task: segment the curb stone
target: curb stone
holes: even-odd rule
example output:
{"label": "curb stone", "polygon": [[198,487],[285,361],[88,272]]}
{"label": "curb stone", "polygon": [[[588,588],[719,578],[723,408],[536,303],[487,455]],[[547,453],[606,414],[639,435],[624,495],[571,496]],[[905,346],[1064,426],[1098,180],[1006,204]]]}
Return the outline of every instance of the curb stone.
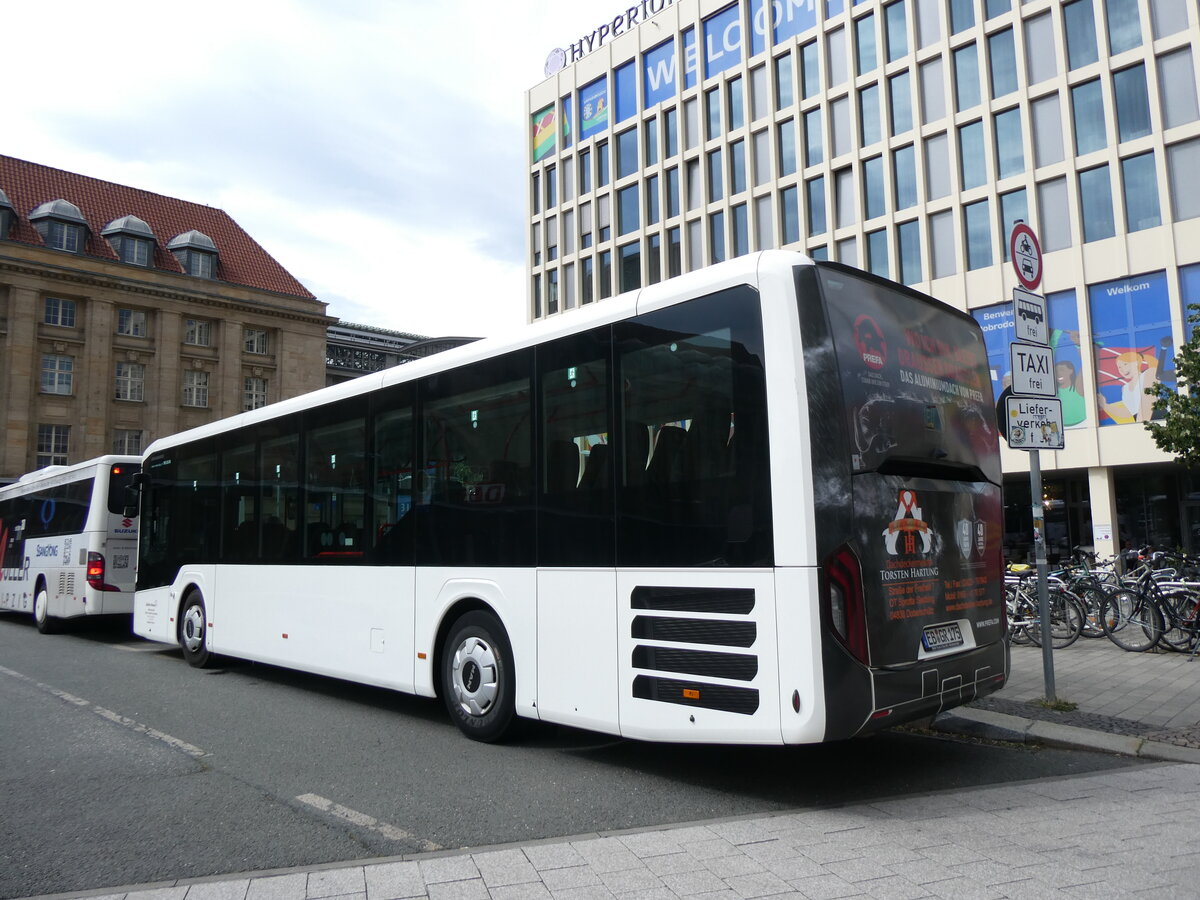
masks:
{"label": "curb stone", "polygon": [[943,713],[934,720],[933,730],[1016,743],[1028,743],[1034,741],[1054,746],[1094,750],[1142,758],[1195,764],[1200,765],[1200,750],[1145,739],[1141,737],[1108,733],[1086,728],[1031,719],[987,710],[961,707],[950,713]]}

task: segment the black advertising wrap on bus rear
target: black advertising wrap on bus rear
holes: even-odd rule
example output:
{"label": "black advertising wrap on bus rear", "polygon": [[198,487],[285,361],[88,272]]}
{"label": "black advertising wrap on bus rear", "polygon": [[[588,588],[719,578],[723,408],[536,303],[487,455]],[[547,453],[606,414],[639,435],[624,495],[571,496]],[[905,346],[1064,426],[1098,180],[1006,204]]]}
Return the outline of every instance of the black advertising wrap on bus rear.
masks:
{"label": "black advertising wrap on bus rear", "polygon": [[850,473],[853,548],[861,568],[869,661],[872,667],[898,666],[994,643],[1002,638],[1002,513],[998,440],[985,349],[979,328],[970,317],[920,295],[839,268],[822,266],[818,271],[839,377]]}

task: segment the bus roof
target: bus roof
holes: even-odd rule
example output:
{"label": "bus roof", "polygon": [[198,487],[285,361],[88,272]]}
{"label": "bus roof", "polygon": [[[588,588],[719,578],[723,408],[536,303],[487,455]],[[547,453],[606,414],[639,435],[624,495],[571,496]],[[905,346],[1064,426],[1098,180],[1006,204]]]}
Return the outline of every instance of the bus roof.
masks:
{"label": "bus roof", "polygon": [[814,265],[810,258],[796,251],[768,250],[747,255],[628,292],[589,306],[523,326],[510,332],[486,338],[351,380],[157,439],[147,448],[146,455],[339,400],[371,393],[379,389],[415,380],[423,376],[448,370],[627,318],[740,284],[757,285],[765,271],[788,272],[798,265]]}
{"label": "bus roof", "polygon": [[0,497],[9,496],[19,496],[51,483],[58,484],[79,480],[92,476],[98,468],[121,464],[140,465],[142,458],[138,456],[109,454],[65,466],[47,466],[22,475],[18,481],[0,488]]}

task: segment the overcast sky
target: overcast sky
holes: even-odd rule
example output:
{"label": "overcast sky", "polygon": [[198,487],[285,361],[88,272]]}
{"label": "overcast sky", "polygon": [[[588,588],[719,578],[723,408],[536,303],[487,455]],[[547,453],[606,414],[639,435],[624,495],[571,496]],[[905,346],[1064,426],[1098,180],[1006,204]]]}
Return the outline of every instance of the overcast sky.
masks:
{"label": "overcast sky", "polygon": [[6,88],[0,100],[0,153],[223,209],[342,320],[426,335],[486,335],[517,328],[525,322],[526,170],[528,130],[523,93],[542,80],[546,56],[554,47],[567,45],[630,5],[622,0],[215,0],[199,4],[128,0],[116,5],[89,0],[25,3],[0,1]]}

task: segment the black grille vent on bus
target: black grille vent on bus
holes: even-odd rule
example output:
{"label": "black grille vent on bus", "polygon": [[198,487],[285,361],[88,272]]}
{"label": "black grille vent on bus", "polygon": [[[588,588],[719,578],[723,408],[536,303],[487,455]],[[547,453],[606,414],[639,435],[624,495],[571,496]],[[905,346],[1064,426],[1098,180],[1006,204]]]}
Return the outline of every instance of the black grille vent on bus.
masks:
{"label": "black grille vent on bus", "polygon": [[718,613],[741,615],[749,614],[754,608],[755,602],[754,591],[749,589],[695,588],[649,586],[639,586],[632,591],[631,608],[683,612]]}
{"label": "black grille vent on bus", "polygon": [[751,647],[756,639],[756,623],[750,622],[716,620],[682,619],[636,616],[632,625],[632,637],[638,639],[739,647]]}
{"label": "black grille vent on bus", "polygon": [[[634,698],[749,715],[755,714],[759,706],[759,691],[752,687],[733,684],[717,684],[712,681],[752,683],[760,673],[757,654],[736,651],[752,648],[757,638],[757,623],[748,617],[755,607],[755,591],[751,588],[715,588],[668,586],[636,586],[630,594],[631,609],[660,611],[660,615],[642,613],[632,617],[631,636],[635,641],[631,662],[634,669],[652,673],[678,673],[679,679],[651,674],[636,674],[632,692]],[[680,645],[698,645],[715,648],[711,650]]]}
{"label": "black grille vent on bus", "polygon": [[637,698],[749,715],[757,711],[759,703],[759,692],[754,689],[693,682],[639,675],[634,679],[633,696]]}
{"label": "black grille vent on bus", "polygon": [[752,655],[723,653],[673,648],[639,646],[634,649],[633,668],[691,674],[731,680],[752,681],[757,674],[758,668],[757,657]]}

